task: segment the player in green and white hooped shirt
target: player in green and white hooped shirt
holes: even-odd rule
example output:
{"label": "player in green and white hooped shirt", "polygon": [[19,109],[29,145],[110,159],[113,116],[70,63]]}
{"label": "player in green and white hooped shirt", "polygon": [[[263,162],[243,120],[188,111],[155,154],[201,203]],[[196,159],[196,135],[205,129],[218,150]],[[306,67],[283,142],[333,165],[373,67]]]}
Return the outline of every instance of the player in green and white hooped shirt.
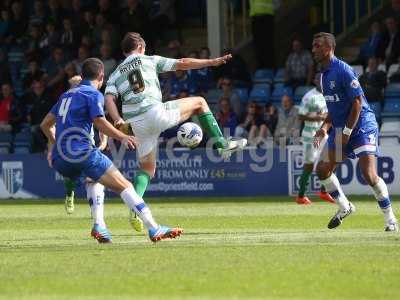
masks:
{"label": "player in green and white hooped shirt", "polygon": [[[202,129],[215,141],[215,145],[221,155],[227,157],[234,151],[244,148],[247,143],[247,139],[235,140],[226,140],[223,136],[218,124],[210,110],[207,103],[203,97],[190,97],[162,103],[162,96],[158,79],[158,73],[180,70],[198,69],[206,67],[219,66],[226,63],[233,56],[229,55],[212,59],[198,59],[192,58],[172,59],[159,56],[145,56],[145,42],[139,34],[131,32],[126,34],[121,44],[122,50],[126,58],[115,70],[109,78],[105,92],[105,99],[106,107],[116,126],[126,122],[130,123],[133,132],[138,141],[137,151],[141,170],[134,179],[134,186],[137,193],[142,197],[151,178],[154,176],[156,167],[156,151],[159,135],[167,129],[175,126],[193,116],[197,115]],[[121,95],[123,120],[119,114],[115,101]],[[137,218],[130,218],[135,229],[140,229]]]}
{"label": "player in green and white hooped shirt", "polygon": [[[313,171],[315,161],[318,159],[320,153],[320,149],[315,148],[313,144],[315,133],[321,126],[327,115],[327,108],[325,100],[319,88],[319,76],[317,75],[315,82],[317,87],[309,91],[303,96],[299,111],[299,117],[300,121],[304,121],[304,127],[302,133],[303,156],[304,163],[303,172],[300,179],[300,187],[299,192],[296,198],[296,202],[299,204],[312,204],[309,198],[305,196],[305,192],[308,186],[310,177]],[[335,203],[331,196],[326,192],[324,187],[322,186],[319,195],[320,198],[331,203]]]}

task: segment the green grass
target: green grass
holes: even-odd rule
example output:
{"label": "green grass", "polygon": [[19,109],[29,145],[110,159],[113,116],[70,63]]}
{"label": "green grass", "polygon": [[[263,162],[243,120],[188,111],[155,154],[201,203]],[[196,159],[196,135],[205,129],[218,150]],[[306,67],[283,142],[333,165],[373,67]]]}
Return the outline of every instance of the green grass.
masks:
{"label": "green grass", "polygon": [[[113,245],[98,245],[89,235],[91,224],[87,203],[77,204],[75,213],[69,217],[65,214],[61,200],[54,204],[48,201],[10,201],[0,202],[0,299],[211,299],[400,299],[400,234],[383,233],[383,219],[375,201],[367,201],[363,198],[355,198],[357,213],[349,218],[339,229],[330,231],[325,226],[337,208],[333,205],[319,202],[307,207],[295,205],[289,198],[270,198],[248,199],[240,198],[204,199],[157,199],[151,202],[153,213],[160,223],[183,226],[185,234],[179,239],[152,244],[144,234],[134,234],[127,221],[128,213],[122,203],[114,201],[106,205],[106,218],[113,237]],[[395,200],[395,208],[400,208]]]}

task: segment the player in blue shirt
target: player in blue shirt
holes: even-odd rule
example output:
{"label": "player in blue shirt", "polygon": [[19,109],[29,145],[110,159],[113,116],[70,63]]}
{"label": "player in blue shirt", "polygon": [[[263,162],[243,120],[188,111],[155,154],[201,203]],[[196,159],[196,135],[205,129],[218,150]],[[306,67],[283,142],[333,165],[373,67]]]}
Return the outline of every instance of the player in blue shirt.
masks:
{"label": "player in blue shirt", "polygon": [[341,224],[343,219],[355,211],[355,207],[346,197],[334,172],[338,163],[347,158],[359,158],[359,165],[364,178],[371,188],[384,215],[385,231],[398,231],[398,224],[392,209],[387,187],[383,179],[378,176],[376,170],[376,158],[378,151],[378,125],[374,114],[367,102],[362,89],[354,72],[350,66],[333,55],[336,43],[333,35],[329,33],[318,33],[314,37],[312,50],[315,60],[322,65],[321,86],[328,108],[328,116],[315,136],[315,146],[318,147],[324,137],[328,134],[328,160],[318,162],[317,173],[322,183],[335,200],[339,207],[338,211],[330,221],[328,225],[330,229],[335,228]]}
{"label": "player in blue shirt", "polygon": [[[77,87],[69,90],[60,96],[59,100],[54,106],[41,123],[41,127],[49,141],[49,149],[52,153],[51,162],[53,167],[62,175],[73,180],[89,178],[95,182],[99,183],[119,194],[129,208],[139,216],[149,231],[149,238],[154,242],[168,238],[174,238],[182,233],[182,229],[163,226],[158,225],[153,218],[149,208],[140,196],[138,196],[131,183],[113,165],[110,159],[92,144],[91,132],[94,124],[101,133],[120,141],[129,149],[134,149],[136,144],[135,138],[124,134],[112,126],[104,117],[104,97],[98,90],[102,86],[104,77],[104,65],[98,58],[89,58],[82,64],[82,81]],[[106,227],[95,223],[92,229],[91,235],[100,242],[111,242],[111,236]],[[55,133],[53,128],[55,123]]]}

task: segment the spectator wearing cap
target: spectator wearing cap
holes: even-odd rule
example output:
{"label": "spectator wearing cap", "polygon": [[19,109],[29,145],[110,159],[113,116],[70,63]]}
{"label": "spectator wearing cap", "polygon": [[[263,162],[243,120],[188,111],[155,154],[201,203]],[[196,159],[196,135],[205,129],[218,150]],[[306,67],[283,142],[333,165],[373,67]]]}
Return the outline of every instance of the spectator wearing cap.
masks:
{"label": "spectator wearing cap", "polygon": [[281,109],[279,110],[278,121],[275,131],[274,135],[275,141],[278,145],[297,144],[299,139],[300,133],[301,124],[298,118],[298,108],[295,106],[291,97],[287,95],[283,95],[281,102]]}
{"label": "spectator wearing cap", "polygon": [[286,84],[295,88],[301,85],[309,85],[312,83],[313,75],[313,59],[309,51],[303,48],[302,42],[298,39],[294,39],[292,43],[292,51],[289,55],[286,61],[285,66],[285,71],[284,78]]}

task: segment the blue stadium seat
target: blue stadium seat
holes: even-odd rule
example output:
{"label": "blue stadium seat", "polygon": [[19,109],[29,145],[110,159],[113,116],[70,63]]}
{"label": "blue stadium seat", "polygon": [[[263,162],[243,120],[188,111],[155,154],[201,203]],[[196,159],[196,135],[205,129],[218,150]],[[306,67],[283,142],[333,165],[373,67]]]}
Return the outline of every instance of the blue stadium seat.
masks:
{"label": "blue stadium seat", "polygon": [[223,93],[221,89],[211,89],[207,92],[206,97],[206,99],[208,103],[218,103],[219,100]]}
{"label": "blue stadium seat", "polygon": [[283,68],[278,68],[276,72],[274,78],[274,83],[283,83],[284,81],[284,75],[285,69]]}
{"label": "blue stadium seat", "polygon": [[385,89],[385,98],[400,98],[400,83],[394,83],[387,85],[387,87]]}
{"label": "blue stadium seat", "polygon": [[400,116],[400,100],[395,101],[391,100],[386,100],[385,103],[383,111],[381,115],[383,116],[381,117],[396,117]]}
{"label": "blue stadium seat", "polygon": [[247,103],[248,99],[248,89],[246,88],[235,88],[234,91],[239,97],[242,103]]}
{"label": "blue stadium seat", "polygon": [[300,102],[305,94],[309,91],[315,87],[312,86],[300,86],[296,88],[294,96],[294,101],[296,104]]}
{"label": "blue stadium seat", "polygon": [[5,154],[9,154],[10,152],[9,147],[6,147],[0,146],[0,154],[5,155]]}
{"label": "blue stadium seat", "polygon": [[10,147],[12,142],[13,138],[11,133],[0,132],[0,147]]}
{"label": "blue stadium seat", "polygon": [[251,90],[249,98],[252,101],[265,103],[269,101],[270,97],[270,86],[268,85],[264,86],[256,86]]}
{"label": "blue stadium seat", "polygon": [[273,72],[274,73],[272,69],[257,69],[253,77],[253,83],[272,83],[274,76]]}
{"label": "blue stadium seat", "polygon": [[17,134],[16,135],[14,138],[14,146],[23,146],[30,147],[31,143],[31,136],[30,132],[21,132]]}
{"label": "blue stadium seat", "polygon": [[272,102],[280,102],[283,95],[287,95],[291,97],[293,97],[293,91],[291,87],[280,85],[275,85],[275,87],[271,98]]}
{"label": "blue stadium seat", "polygon": [[30,147],[19,146],[14,148],[14,153],[17,154],[29,154],[30,152]]}

